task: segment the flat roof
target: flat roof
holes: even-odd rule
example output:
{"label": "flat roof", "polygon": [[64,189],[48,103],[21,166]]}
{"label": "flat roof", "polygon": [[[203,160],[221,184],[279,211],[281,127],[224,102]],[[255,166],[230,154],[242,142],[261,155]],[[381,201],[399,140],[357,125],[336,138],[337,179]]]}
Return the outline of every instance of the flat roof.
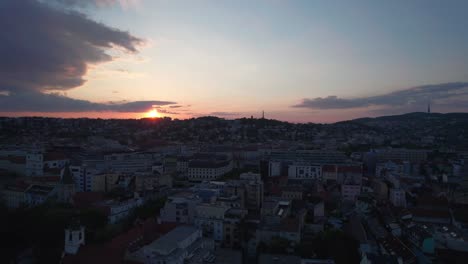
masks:
{"label": "flat roof", "polygon": [[194,233],[198,231],[198,229],[194,227],[190,226],[179,226],[163,236],[157,240],[148,245],[147,247],[155,251],[159,254],[164,255],[168,255],[172,252],[178,248],[178,242],[182,241]]}

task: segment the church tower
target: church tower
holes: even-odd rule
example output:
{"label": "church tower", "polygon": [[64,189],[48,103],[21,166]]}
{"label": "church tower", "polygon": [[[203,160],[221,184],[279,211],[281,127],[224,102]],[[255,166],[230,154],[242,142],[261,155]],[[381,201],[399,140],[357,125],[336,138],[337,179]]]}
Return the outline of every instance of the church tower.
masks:
{"label": "church tower", "polygon": [[65,234],[64,253],[66,254],[70,254],[74,255],[78,253],[80,246],[85,244],[85,227],[78,224],[80,223],[76,222],[71,225],[70,226],[69,228],[65,229]]}
{"label": "church tower", "polygon": [[71,171],[69,166],[68,165],[62,169],[61,174],[61,180],[57,187],[58,191],[58,199],[60,202],[67,203],[72,203],[72,199],[76,192],[75,185]]}

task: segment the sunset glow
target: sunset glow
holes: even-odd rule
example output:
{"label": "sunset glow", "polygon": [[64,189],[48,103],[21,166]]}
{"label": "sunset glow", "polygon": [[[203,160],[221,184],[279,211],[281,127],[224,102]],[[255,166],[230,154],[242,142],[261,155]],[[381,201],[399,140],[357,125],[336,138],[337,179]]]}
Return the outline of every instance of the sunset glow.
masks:
{"label": "sunset glow", "polygon": [[157,118],[161,117],[160,113],[155,109],[153,109],[149,111],[145,114],[145,117],[150,118]]}
{"label": "sunset glow", "polygon": [[[0,114],[4,116],[28,116],[108,118],[150,118],[167,117],[179,119],[213,116],[229,119],[248,117],[261,117],[264,110],[267,118],[293,122],[310,122],[327,123],[357,118],[425,111],[429,102],[434,112],[468,112],[468,52],[468,20],[464,11],[468,9],[468,1],[444,1],[443,5],[437,0],[413,1],[394,0],[383,3],[368,0],[339,3],[324,0],[310,1],[230,1],[225,0],[209,1],[78,0],[1,0],[0,23],[15,26],[1,32],[9,42],[0,42]],[[439,19],[449,13],[449,19]]]}

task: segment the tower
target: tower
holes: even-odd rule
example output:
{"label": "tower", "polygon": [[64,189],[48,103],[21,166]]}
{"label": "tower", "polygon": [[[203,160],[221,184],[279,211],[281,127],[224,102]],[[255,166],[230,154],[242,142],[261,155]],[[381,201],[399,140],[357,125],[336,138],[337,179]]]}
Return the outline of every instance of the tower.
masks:
{"label": "tower", "polygon": [[62,169],[61,174],[61,180],[59,184],[57,185],[58,193],[58,200],[61,202],[66,203],[70,203],[72,202],[72,198],[74,195],[76,191],[75,187],[75,183],[73,179],[72,173],[69,166],[68,165]]}
{"label": "tower", "polygon": [[85,230],[84,226],[80,226],[78,222],[73,223],[69,228],[65,229],[65,237],[64,250],[65,254],[77,254],[78,251],[80,246],[85,244]]}
{"label": "tower", "polygon": [[266,112],[262,111],[262,119],[265,119],[265,113]]}
{"label": "tower", "polygon": [[431,113],[430,103],[428,103],[427,113]]}

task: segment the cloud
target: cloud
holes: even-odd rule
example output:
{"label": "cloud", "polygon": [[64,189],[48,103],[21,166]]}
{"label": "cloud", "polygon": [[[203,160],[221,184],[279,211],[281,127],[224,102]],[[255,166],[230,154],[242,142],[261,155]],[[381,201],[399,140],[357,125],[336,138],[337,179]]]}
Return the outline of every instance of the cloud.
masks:
{"label": "cloud", "polygon": [[114,5],[118,5],[124,9],[128,9],[130,7],[134,7],[139,6],[141,1],[139,0],[47,0],[50,2],[48,3],[53,3],[53,4],[65,7],[75,7],[84,8],[89,6],[102,7],[108,7]]}
{"label": "cloud", "polygon": [[95,1],[61,0],[47,1],[27,0],[3,0],[0,4],[0,76],[0,111],[74,112],[93,111],[140,112],[146,111],[154,105],[170,105],[176,102],[151,100],[147,101],[125,102],[112,102],[100,103],[70,98],[58,93],[78,87],[85,83],[84,77],[87,73],[89,66],[111,61],[113,57],[106,52],[115,49],[128,53],[136,53],[139,47],[145,41],[126,32],[94,21],[82,13],[51,4],[53,2],[64,5],[87,4],[91,3],[96,5],[132,2],[105,0]]}
{"label": "cloud", "polygon": [[51,93],[29,92],[23,92],[11,94],[0,94],[0,112],[92,112],[96,111],[101,112],[105,111],[120,112],[146,112],[154,106],[161,106],[175,104],[175,102],[165,101],[149,101],[119,102],[113,102],[99,103],[70,98],[56,93]]}
{"label": "cloud", "polygon": [[236,112],[212,112],[210,113],[209,114],[209,115],[216,116],[223,116],[221,117],[227,116],[225,117],[230,116],[237,116],[241,114],[242,113]]}
{"label": "cloud", "polygon": [[144,41],[125,32],[115,29],[89,19],[84,14],[73,11],[64,11],[33,0],[5,0],[0,9],[0,58],[0,87],[9,91],[22,90],[65,90],[81,86],[85,81],[83,77],[87,71],[88,64],[95,64],[109,61],[113,59],[104,51],[114,47],[129,52],[136,52],[139,44]]}
{"label": "cloud", "polygon": [[172,111],[165,109],[159,108],[158,111],[159,113],[164,114],[179,115],[180,113],[181,112]]}
{"label": "cloud", "polygon": [[[330,96],[323,98],[319,97],[312,99],[303,99],[301,103],[291,106],[298,108],[323,109],[348,109],[357,108],[378,107],[378,111],[386,111],[390,109],[395,109],[402,112],[409,111],[421,111],[426,104],[431,101],[431,105],[437,105],[450,104],[450,101],[457,101],[460,105],[460,99],[464,96],[468,95],[468,83],[464,82],[455,82],[451,83],[447,83],[414,87],[381,95],[375,96],[352,98],[340,98],[336,96]],[[463,100],[465,104],[468,104],[468,100]]]}

